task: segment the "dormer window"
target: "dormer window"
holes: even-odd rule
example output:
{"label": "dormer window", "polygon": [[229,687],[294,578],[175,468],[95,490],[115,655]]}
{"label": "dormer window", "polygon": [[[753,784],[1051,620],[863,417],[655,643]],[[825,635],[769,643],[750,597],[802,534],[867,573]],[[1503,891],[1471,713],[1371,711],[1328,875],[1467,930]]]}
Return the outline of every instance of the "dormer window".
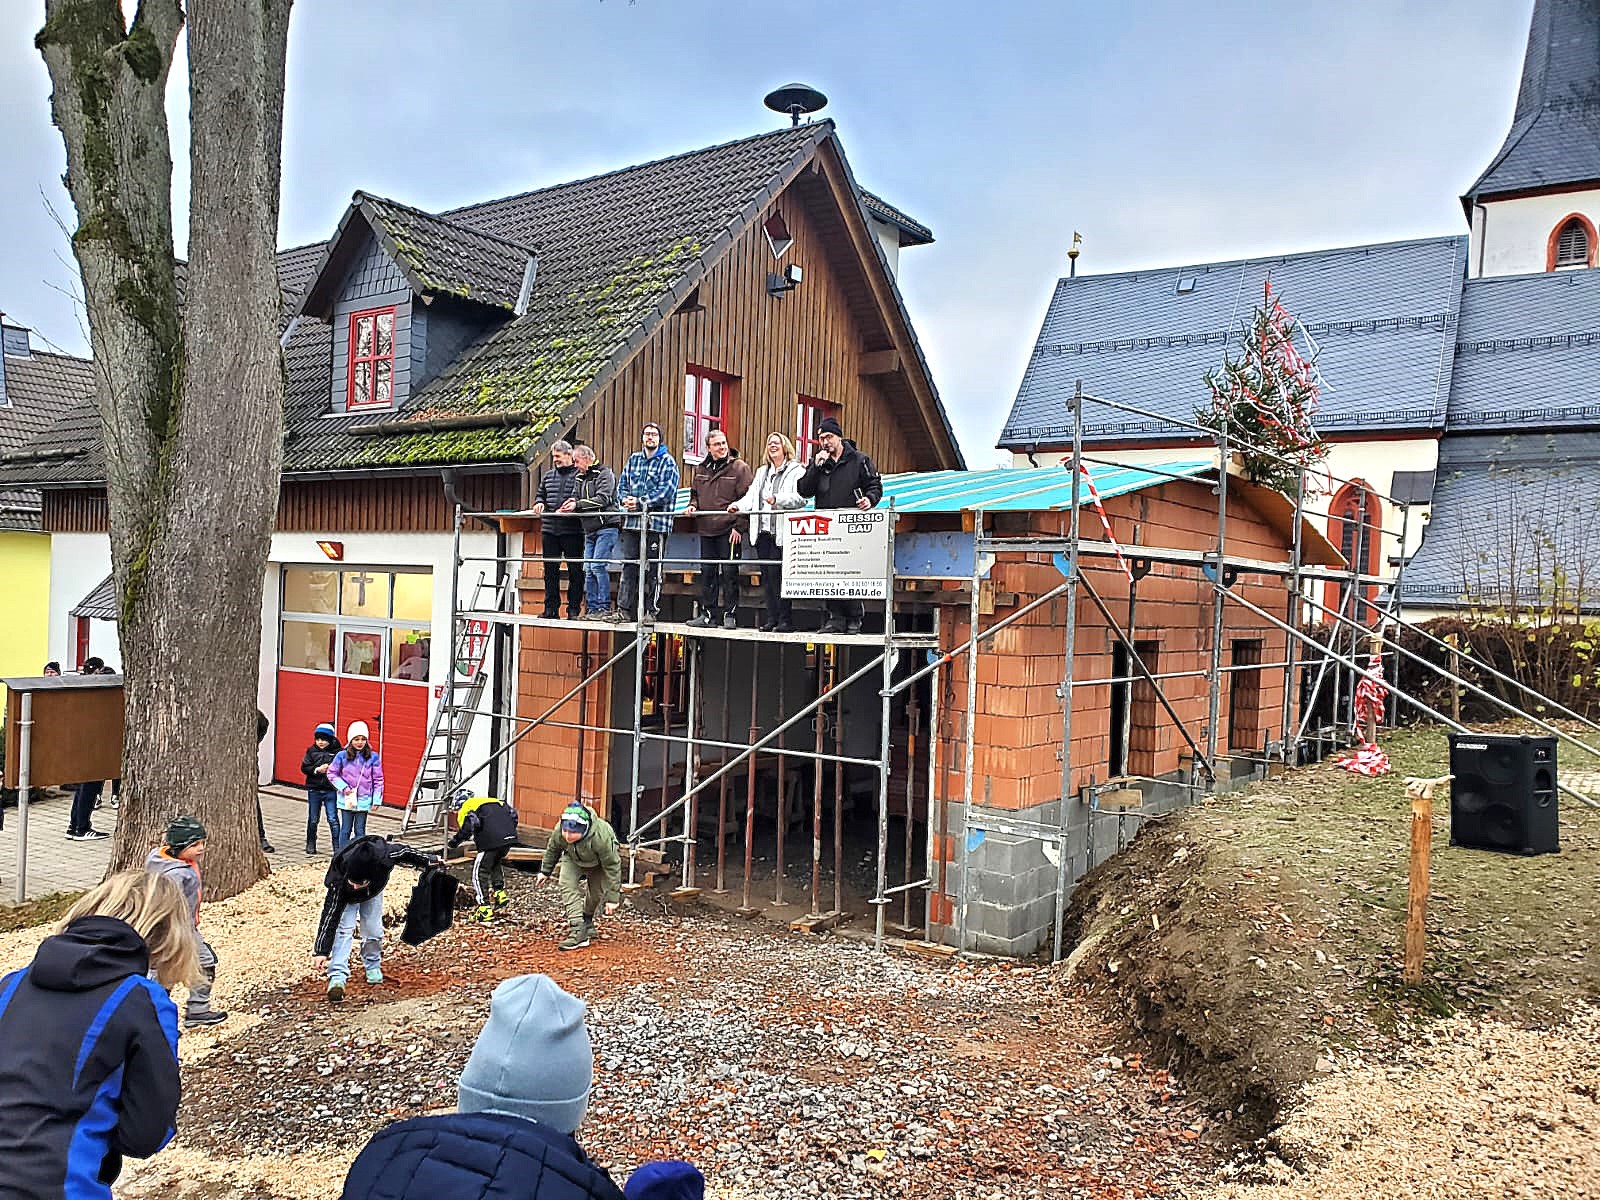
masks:
{"label": "dormer window", "polygon": [[1580,216],[1574,215],[1561,224],[1552,237],[1548,269],[1553,270],[1584,268],[1594,265],[1594,234],[1592,226]]}
{"label": "dormer window", "polygon": [[388,408],[393,404],[395,307],[388,307],[357,312],[350,315],[349,360],[347,390],[347,409]]}

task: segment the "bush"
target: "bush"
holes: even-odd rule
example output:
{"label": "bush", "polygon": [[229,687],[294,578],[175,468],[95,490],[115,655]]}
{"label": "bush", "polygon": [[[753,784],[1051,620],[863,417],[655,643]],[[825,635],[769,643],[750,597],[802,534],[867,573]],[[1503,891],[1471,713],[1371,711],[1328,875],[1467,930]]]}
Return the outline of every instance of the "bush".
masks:
{"label": "bush", "polygon": [[[1417,628],[1458,648],[1458,655],[1402,626],[1398,636],[1401,646],[1431,663],[1459,674],[1474,685],[1532,715],[1547,717],[1552,714],[1530,696],[1481,668],[1486,664],[1572,710],[1591,718],[1600,712],[1600,618],[1538,623],[1504,617],[1451,617],[1422,622]],[[1400,655],[1398,687],[1449,716],[1453,683],[1413,659]],[[1508,715],[1505,709],[1463,688],[1460,709],[1462,721],[1500,720]]]}

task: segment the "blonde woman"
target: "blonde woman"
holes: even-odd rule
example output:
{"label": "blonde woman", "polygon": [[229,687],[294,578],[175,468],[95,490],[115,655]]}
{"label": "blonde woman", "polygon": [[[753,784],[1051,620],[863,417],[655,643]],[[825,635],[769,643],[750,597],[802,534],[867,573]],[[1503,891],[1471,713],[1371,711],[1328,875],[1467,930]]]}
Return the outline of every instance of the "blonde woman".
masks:
{"label": "blonde woman", "polygon": [[787,523],[780,510],[798,509],[806,504],[795,488],[805,469],[797,460],[795,447],[784,434],[774,431],[767,436],[762,463],[756,472],[748,490],[728,508],[728,512],[753,514],[751,525],[756,556],[760,561],[767,620],[760,626],[761,631],[792,632],[792,604],[782,597],[782,547]]}
{"label": "blonde woman", "polygon": [[169,879],[140,870],[114,875],[81,897],[38,950],[31,965],[0,979],[0,1195],[109,1197],[124,1156],[148,1157],[173,1137],[179,1100],[178,1011],[165,989],[201,978],[191,913],[179,887]]}

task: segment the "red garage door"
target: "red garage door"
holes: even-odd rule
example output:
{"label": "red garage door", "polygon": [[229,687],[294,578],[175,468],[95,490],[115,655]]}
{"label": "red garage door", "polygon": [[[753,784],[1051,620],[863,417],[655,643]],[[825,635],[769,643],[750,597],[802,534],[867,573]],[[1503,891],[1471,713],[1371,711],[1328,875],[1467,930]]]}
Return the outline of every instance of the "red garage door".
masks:
{"label": "red garage door", "polygon": [[405,806],[425,749],[430,703],[429,676],[431,657],[431,573],[399,569],[287,566],[283,568],[274,770],[278,780],[302,785],[299,764],[317,723],[332,720],[342,741],[351,722],[364,721],[385,763],[385,804]]}

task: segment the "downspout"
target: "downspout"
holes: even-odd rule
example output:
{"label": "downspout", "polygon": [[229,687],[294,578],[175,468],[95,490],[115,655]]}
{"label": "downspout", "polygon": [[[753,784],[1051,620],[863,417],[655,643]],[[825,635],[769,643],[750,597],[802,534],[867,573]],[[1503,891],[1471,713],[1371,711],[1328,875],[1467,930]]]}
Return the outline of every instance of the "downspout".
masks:
{"label": "downspout", "polygon": [[1473,214],[1481,214],[1481,219],[1478,225],[1477,268],[1477,278],[1481,278],[1483,274],[1486,249],[1487,215],[1487,207],[1474,201],[1473,206]]}

